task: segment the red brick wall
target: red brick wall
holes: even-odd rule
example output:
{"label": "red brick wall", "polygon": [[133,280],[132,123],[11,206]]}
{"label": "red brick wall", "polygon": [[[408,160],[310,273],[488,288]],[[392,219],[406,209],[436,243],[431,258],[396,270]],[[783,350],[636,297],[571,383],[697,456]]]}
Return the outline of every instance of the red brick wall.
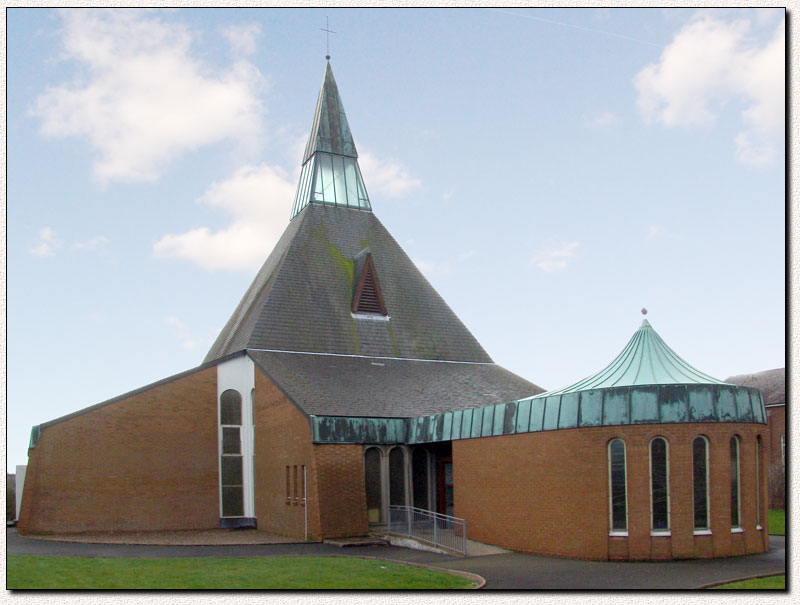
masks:
{"label": "red brick wall", "polygon": [[[306,465],[307,481],[307,508],[308,536],[310,540],[366,534],[367,529],[362,448],[358,445],[312,445],[308,418],[294,405],[257,366],[255,376],[255,500],[257,520],[259,529],[301,539],[305,536],[306,512],[302,502],[302,466]],[[294,466],[298,467],[298,479],[299,502],[294,500]],[[290,498],[287,505],[286,466],[290,469]]]}
{"label": "red brick wall", "polygon": [[[764,551],[768,546],[765,499],[766,472],[762,473],[762,530],[756,530],[755,471],[755,442],[757,434],[766,439],[766,427],[755,424],[673,424],[583,428],[453,441],[455,515],[466,518],[469,538],[513,549],[543,554],[592,559],[658,559],[732,555]],[[670,537],[650,537],[649,441],[658,434],[669,441]],[[609,537],[609,523],[607,443],[616,436],[626,442],[628,513],[628,538]],[[694,536],[691,443],[695,436],[703,434],[709,439],[711,536]],[[743,534],[731,534],[730,511],[729,438],[735,434],[741,436],[741,503]]]}
{"label": "red brick wall", "polygon": [[[254,476],[255,510],[259,529],[300,539],[304,538],[307,517],[309,539],[320,539],[319,512],[316,473],[308,419],[274,384],[256,365],[255,375],[254,426],[255,444]],[[307,484],[307,510],[303,502],[302,469],[304,464],[306,468]],[[296,465],[298,474],[298,499],[294,500],[294,469]],[[290,482],[288,500],[286,486],[286,466],[290,468]]]}
{"label": "red brick wall", "polygon": [[157,386],[46,428],[35,447],[29,450],[29,461],[19,519],[19,533],[43,534],[94,531],[124,531],[213,528],[219,525],[217,445],[216,367],[211,367]]}
{"label": "red brick wall", "polygon": [[363,449],[361,445],[314,445],[320,499],[324,504],[320,514],[323,534],[325,538],[333,537],[366,535],[368,531],[363,459]]}

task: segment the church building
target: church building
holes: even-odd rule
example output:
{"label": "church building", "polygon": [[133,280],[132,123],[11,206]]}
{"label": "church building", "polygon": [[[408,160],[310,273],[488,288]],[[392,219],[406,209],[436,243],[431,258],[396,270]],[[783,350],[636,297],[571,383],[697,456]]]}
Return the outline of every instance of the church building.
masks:
{"label": "church building", "polygon": [[724,383],[694,369],[671,351],[646,319],[619,356],[604,370],[569,387],[549,392],[497,365],[429,283],[375,215],[359,168],[357,152],[331,68],[327,63],[291,214],[291,221],[200,366],[33,428],[19,518],[20,534],[146,531],[249,527],[304,540],[365,535],[386,523],[390,505],[404,505],[465,519],[470,539],[526,552],[602,560],[637,560],[728,556],[768,550],[765,459],[766,417],[759,389]]}

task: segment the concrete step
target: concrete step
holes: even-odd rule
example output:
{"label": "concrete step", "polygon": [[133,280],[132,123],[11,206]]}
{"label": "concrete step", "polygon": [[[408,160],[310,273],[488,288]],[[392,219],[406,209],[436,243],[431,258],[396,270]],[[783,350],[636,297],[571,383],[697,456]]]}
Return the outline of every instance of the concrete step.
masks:
{"label": "concrete step", "polygon": [[341,547],[362,546],[385,545],[389,543],[387,539],[383,537],[373,536],[360,536],[356,537],[351,537],[327,539],[323,540],[324,543]]}

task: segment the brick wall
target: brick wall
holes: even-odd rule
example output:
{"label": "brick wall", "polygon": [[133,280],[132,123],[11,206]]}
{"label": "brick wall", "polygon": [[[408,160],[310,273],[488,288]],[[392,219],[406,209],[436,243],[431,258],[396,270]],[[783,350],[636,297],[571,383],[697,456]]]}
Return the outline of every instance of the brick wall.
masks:
{"label": "brick wall", "polygon": [[36,446],[29,450],[29,461],[19,519],[19,532],[36,534],[93,531],[127,531],[208,528],[219,527],[216,398],[216,367],[211,367],[151,388],[45,428]]}
{"label": "brick wall", "polygon": [[[766,505],[766,471],[761,474],[761,530],[756,529],[755,437],[760,434],[766,443],[765,425],[705,423],[583,428],[453,441],[455,515],[466,518],[469,538],[513,549],[543,554],[592,559],[658,559],[724,556],[765,551],[768,547]],[[670,537],[650,536],[649,441],[658,434],[669,441]],[[609,537],[609,500],[607,443],[618,436],[626,443],[628,524],[628,537]],[[702,434],[709,439],[709,463],[711,536],[694,536],[691,440]],[[741,437],[741,488],[742,534],[731,534],[729,440],[734,433]]]}
{"label": "brick wall", "polygon": [[[360,445],[312,445],[308,419],[274,384],[260,369],[256,366],[255,387],[255,501],[257,520],[259,529],[301,539],[305,536],[306,511],[302,501],[302,465],[306,466],[308,538],[312,540],[351,535],[364,535],[367,531],[363,465]],[[294,500],[294,466],[298,468],[299,501]],[[286,473],[289,466],[289,496],[287,504]]]}
{"label": "brick wall", "polygon": [[361,445],[316,445],[314,448],[320,497],[325,506],[321,510],[322,531],[325,538],[333,537],[366,535],[368,531],[363,459],[363,449]]}
{"label": "brick wall", "polygon": [[[320,539],[319,513],[316,474],[308,419],[274,384],[256,365],[255,374],[254,425],[255,445],[254,475],[255,495],[255,510],[259,529],[300,539],[304,539],[307,518],[309,539]],[[306,467],[307,489],[307,503],[303,502],[302,466]],[[295,500],[294,476],[296,466],[298,475],[297,498]],[[286,472],[289,466],[289,487],[287,495]]]}

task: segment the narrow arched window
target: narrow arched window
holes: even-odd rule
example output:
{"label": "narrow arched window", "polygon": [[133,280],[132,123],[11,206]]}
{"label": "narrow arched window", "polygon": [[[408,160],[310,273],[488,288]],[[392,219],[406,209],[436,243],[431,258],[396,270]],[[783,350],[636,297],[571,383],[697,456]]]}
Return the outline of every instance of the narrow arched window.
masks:
{"label": "narrow arched window", "polygon": [[610,528],[612,532],[627,532],[626,470],[625,445],[621,439],[615,438],[608,444],[610,504]]}
{"label": "narrow arched window", "polygon": [[242,425],[242,398],[239,392],[234,389],[227,389],[220,395],[220,425]]}
{"label": "narrow arched window", "polygon": [[693,469],[694,521],[694,530],[705,530],[709,528],[709,504],[708,458],[708,440],[703,436],[698,436],[693,440],[692,447]]}
{"label": "narrow arched window", "polygon": [[668,478],[669,471],[668,464],[668,442],[662,437],[656,437],[650,443],[650,467],[651,489],[651,529],[657,532],[669,530],[669,501]]}
{"label": "narrow arched window", "polygon": [[739,440],[737,436],[733,436],[730,440],[730,456],[731,498],[731,526],[735,529],[741,527],[740,506],[740,453]]}

